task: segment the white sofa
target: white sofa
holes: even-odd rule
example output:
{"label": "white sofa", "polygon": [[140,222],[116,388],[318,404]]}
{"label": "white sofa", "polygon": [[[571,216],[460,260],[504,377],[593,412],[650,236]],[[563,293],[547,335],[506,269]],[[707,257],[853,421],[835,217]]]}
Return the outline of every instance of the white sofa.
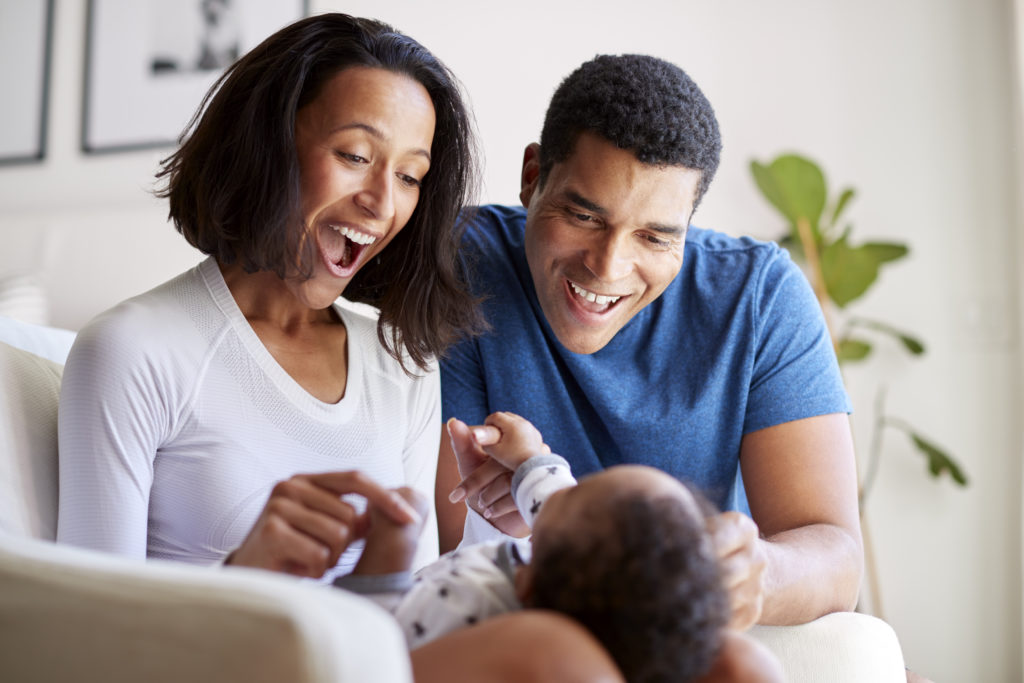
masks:
{"label": "white sofa", "polygon": [[[177,683],[187,680],[324,682],[329,681],[386,683],[412,680],[401,635],[389,616],[365,599],[339,591],[257,571],[230,567],[211,569],[152,561],[143,563],[54,544],[57,503],[56,414],[62,361],[74,336],[70,332],[29,325],[0,317],[0,681],[140,681]],[[798,683],[902,683],[905,679],[901,650],[893,630],[881,620],[858,614],[835,614],[798,627],[756,627],[752,633],[779,656],[789,680]],[[29,352],[45,352],[50,360]]]}
{"label": "white sofa", "polygon": [[[57,479],[56,422],[61,365],[0,341],[0,680],[14,683],[67,681],[180,683],[184,681],[325,683],[330,682],[410,682],[412,678],[403,637],[389,615],[367,600],[344,592],[260,571],[229,567],[212,569],[155,561],[143,563],[55,544]],[[72,337],[57,330],[37,339],[47,329],[0,320],[0,338],[59,354]],[[46,341],[45,348],[32,346],[35,341]]]}

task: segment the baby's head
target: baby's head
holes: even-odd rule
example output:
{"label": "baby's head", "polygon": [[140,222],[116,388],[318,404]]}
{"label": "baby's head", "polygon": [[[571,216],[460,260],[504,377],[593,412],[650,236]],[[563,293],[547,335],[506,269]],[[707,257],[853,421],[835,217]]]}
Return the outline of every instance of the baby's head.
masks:
{"label": "baby's head", "polygon": [[707,671],[719,649],[721,630],[728,621],[728,602],[705,525],[705,509],[691,490],[670,475],[643,465],[616,466],[582,479],[578,485],[552,494],[540,511],[533,528],[533,556],[516,583],[525,606],[558,611],[572,617],[588,628],[611,654],[628,681],[685,681]]}

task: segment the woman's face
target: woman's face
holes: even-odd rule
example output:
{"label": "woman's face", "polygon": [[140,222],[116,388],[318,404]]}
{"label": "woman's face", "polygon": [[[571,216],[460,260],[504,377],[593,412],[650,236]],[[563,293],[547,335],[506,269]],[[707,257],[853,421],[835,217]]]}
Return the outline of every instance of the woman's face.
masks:
{"label": "woman's face", "polygon": [[318,97],[296,113],[296,146],[300,172],[301,208],[307,238],[315,241],[314,277],[305,281],[294,280],[290,284],[292,291],[310,308],[326,308],[340,295],[355,273],[393,239],[408,221],[418,201],[422,181],[430,166],[430,154],[436,118],[430,96],[421,84],[407,76],[376,68],[356,67],[343,70],[327,81]]}

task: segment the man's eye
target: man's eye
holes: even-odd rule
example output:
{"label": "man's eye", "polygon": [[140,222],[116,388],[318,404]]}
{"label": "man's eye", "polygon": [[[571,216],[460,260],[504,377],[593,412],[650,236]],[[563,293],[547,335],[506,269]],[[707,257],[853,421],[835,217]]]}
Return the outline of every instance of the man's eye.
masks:
{"label": "man's eye", "polygon": [[574,213],[573,216],[577,221],[585,223],[594,221],[594,217],[588,214],[578,213]]}
{"label": "man's eye", "polygon": [[646,235],[645,238],[651,245],[656,247],[663,248],[670,246],[670,241],[659,238],[653,235]]}

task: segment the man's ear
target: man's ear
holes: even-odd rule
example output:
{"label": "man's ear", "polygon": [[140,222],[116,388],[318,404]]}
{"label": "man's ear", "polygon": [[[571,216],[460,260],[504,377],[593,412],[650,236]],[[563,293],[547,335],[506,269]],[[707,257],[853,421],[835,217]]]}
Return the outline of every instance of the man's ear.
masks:
{"label": "man's ear", "polygon": [[540,145],[534,142],[530,144],[525,148],[521,175],[521,184],[520,201],[525,208],[529,208],[529,204],[538,185],[540,173]]}
{"label": "man's ear", "polygon": [[514,586],[516,597],[523,606],[529,607],[533,592],[533,572],[531,564],[527,564],[517,567],[514,579]]}

